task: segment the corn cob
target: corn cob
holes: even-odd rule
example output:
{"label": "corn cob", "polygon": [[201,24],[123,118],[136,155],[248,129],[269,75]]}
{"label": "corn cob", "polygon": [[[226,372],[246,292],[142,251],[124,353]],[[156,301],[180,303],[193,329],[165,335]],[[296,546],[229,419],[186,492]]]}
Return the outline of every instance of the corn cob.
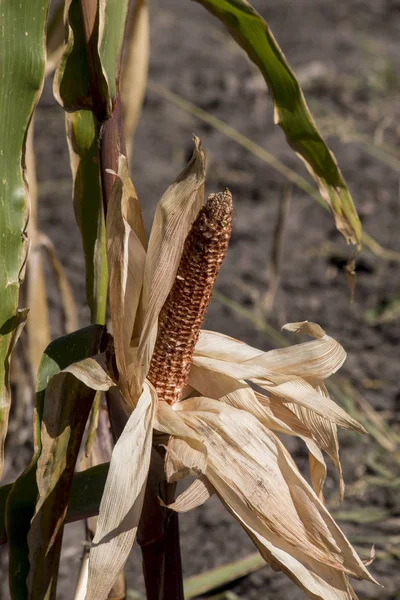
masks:
{"label": "corn cob", "polygon": [[159,315],[157,338],[148,376],[157,391],[159,398],[171,404],[179,400],[188,378],[194,350],[211,296],[214,283],[227,250],[232,228],[232,195],[227,191],[210,195],[205,205],[200,211],[187,236],[175,281]]}

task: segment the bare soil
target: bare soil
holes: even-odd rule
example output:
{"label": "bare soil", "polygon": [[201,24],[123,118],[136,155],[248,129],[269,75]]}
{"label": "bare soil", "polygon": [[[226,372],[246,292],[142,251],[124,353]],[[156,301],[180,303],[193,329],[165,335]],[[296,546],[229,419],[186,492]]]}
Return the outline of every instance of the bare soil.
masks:
{"label": "bare soil", "polygon": [[[230,188],[234,197],[236,214],[231,245],[217,283],[216,290],[248,311],[246,317],[214,298],[208,312],[206,327],[235,336],[266,351],[276,345],[261,327],[264,320],[277,329],[287,321],[315,320],[349,352],[338,383],[349,382],[399,434],[399,366],[400,312],[395,304],[400,298],[400,263],[363,251],[358,261],[356,296],[352,305],[343,267],[349,254],[329,215],[298,187],[293,187],[282,258],[281,283],[272,312],[267,321],[260,313],[260,302],[269,284],[268,268],[278,210],[287,181],[276,170],[216,130],[149,89],[135,140],[132,173],[149,229],[156,202],[186,162],[192,148],[192,132],[201,138],[208,157],[208,193]],[[274,0],[253,2],[267,21],[302,83],[311,108],[334,151],[354,197],[364,228],[385,247],[400,253],[399,150],[398,100],[400,96],[400,3],[395,0]],[[151,0],[151,55],[150,78],[186,98],[233,126],[307,179],[303,165],[286,144],[282,131],[273,124],[273,104],[257,71],[216,20],[198,4],[184,0]],[[337,480],[333,471],[328,478],[326,492],[329,506],[343,514],[339,522],[366,559],[374,542],[377,556],[370,569],[384,588],[357,582],[353,583],[361,598],[387,600],[400,597],[400,532],[399,467],[384,441],[342,432],[340,438],[347,492],[345,503],[337,507]],[[50,236],[65,267],[79,306],[80,325],[88,324],[81,243],[70,200],[71,188],[62,110],[53,99],[48,81],[37,112],[36,144],[40,202],[39,215],[41,229]],[[253,553],[251,541],[214,497],[204,507],[181,517],[182,546],[185,577]],[[228,587],[241,598],[267,600],[300,599],[305,596],[283,575],[266,568]],[[82,525],[67,525],[58,599],[72,600],[83,537]],[[128,580],[131,589],[143,590],[138,550],[128,562]],[[29,460],[29,440],[25,440],[23,452],[16,452],[7,476],[10,481]],[[61,334],[60,302],[55,290],[49,290],[54,334]],[[286,440],[303,472],[307,470],[306,450],[292,439]],[[338,404],[357,406],[357,394],[335,396]],[[390,145],[391,165],[379,153],[381,141]]]}

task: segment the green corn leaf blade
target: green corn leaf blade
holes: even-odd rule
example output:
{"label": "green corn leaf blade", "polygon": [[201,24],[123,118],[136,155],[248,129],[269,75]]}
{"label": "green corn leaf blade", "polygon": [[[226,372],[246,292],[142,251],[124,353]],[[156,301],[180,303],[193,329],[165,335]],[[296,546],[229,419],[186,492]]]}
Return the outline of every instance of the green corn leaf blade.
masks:
{"label": "green corn leaf blade", "polygon": [[[56,99],[66,111],[71,112],[82,109],[93,109],[93,101],[90,86],[89,67],[87,59],[86,45],[80,0],[66,0],[66,7],[67,21],[66,25],[68,34],[65,48],[58,66],[54,77],[53,90]],[[106,92],[106,83],[104,79],[99,78],[98,85],[105,95]]]}
{"label": "green corn leaf blade", "polygon": [[229,583],[256,571],[265,566],[265,562],[259,553],[254,553],[236,561],[210,570],[195,576],[186,579],[184,583],[185,600],[189,600],[196,597],[210,592]]}
{"label": "green corn leaf blade", "polygon": [[[8,420],[11,403],[10,376],[10,363],[11,355],[21,333],[26,321],[28,313],[28,308],[23,310],[16,310],[15,314],[3,324],[0,330],[0,353],[2,361],[0,364],[0,479],[2,473],[4,462],[4,447],[8,424]],[[0,292],[0,302],[1,300],[1,290]]]}
{"label": "green corn leaf blade", "polygon": [[275,114],[275,121],[283,130],[289,144],[304,162],[308,170],[317,182],[321,194],[331,209],[337,227],[348,243],[353,243],[360,247],[362,234],[361,225],[349,191],[332,153],[319,133],[309,111],[300,86],[267,24],[251,5],[246,0],[196,0],[223,23],[233,37],[258,67],[268,86],[274,102]]}
{"label": "green corn leaf blade", "polygon": [[6,511],[6,506],[7,500],[12,488],[13,484],[11,483],[0,487],[0,544],[6,543],[7,539],[5,519]]}
{"label": "green corn leaf blade", "polygon": [[99,0],[99,25],[98,48],[103,73],[108,85],[108,93],[113,107],[116,100],[120,68],[121,55],[125,30],[125,26],[129,4],[129,0]]}
{"label": "green corn leaf blade", "polygon": [[0,0],[1,27],[0,32],[0,157],[1,167],[0,190],[0,477],[3,466],[4,441],[7,429],[10,404],[9,360],[17,335],[16,331],[22,317],[17,311],[19,287],[22,280],[28,247],[26,236],[28,209],[28,193],[25,175],[25,145],[28,125],[42,90],[45,65],[45,29],[49,0],[20,0],[16,2]]}
{"label": "green corn leaf blade", "polygon": [[46,390],[41,437],[42,451],[37,463],[36,476],[39,493],[35,512],[28,535],[30,571],[28,578],[29,599],[56,598],[56,587],[65,517],[73,474],[87,420],[94,400],[95,392],[80,382],[70,373],[61,373],[53,377]]}
{"label": "green corn leaf blade", "polygon": [[67,44],[56,72],[54,82],[54,94],[57,100],[66,111],[71,112],[82,109],[92,109],[100,122],[111,116],[116,99],[119,76],[121,54],[124,36],[129,0],[99,0],[98,13],[90,41],[90,49],[88,54],[82,14],[82,6],[89,3],[88,0],[67,0],[67,27],[68,33]]}
{"label": "green corn leaf blade", "polygon": [[[104,463],[80,472],[75,472],[70,490],[68,508],[65,520],[66,523],[73,522],[98,515],[101,500],[109,468],[109,463]],[[25,495],[19,498],[18,506],[18,510],[22,509],[20,513],[22,520],[28,519],[28,526],[35,509],[37,490],[35,476],[32,479],[32,489],[26,479],[24,487]],[[6,508],[7,502],[14,484],[8,484],[0,488],[0,545],[7,542],[6,519]],[[21,526],[21,535],[21,543],[23,543],[27,533]],[[13,536],[11,543],[14,543],[15,539]],[[13,495],[15,500],[15,489]],[[26,518],[24,515],[26,511]]]}
{"label": "green corn leaf blade", "polygon": [[366,507],[362,507],[358,509],[348,510],[336,510],[332,511],[334,518],[339,522],[350,522],[360,524],[370,524],[384,521],[389,518],[391,515],[390,511],[382,507],[372,506],[368,506]]}
{"label": "green corn leaf blade", "polygon": [[98,515],[105,484],[109,468],[109,462],[107,462],[90,468],[84,471],[75,473],[73,479],[70,494],[70,498],[66,518],[66,522],[68,523]]}
{"label": "green corn leaf blade", "polygon": [[60,3],[53,14],[53,15],[49,20],[47,25],[46,44],[46,76],[53,72],[62,56],[64,47],[64,38],[65,34],[64,19],[64,3]]}
{"label": "green corn leaf blade", "polygon": [[98,143],[99,126],[92,112],[83,110],[66,115],[68,143],[69,147],[71,167],[73,175],[73,199],[76,218],[81,231],[86,267],[86,286],[87,298],[91,314],[92,323],[104,324],[106,315],[107,286],[108,280],[104,215],[102,197]]}
{"label": "green corn leaf blade", "polygon": [[[51,343],[44,353],[38,373],[34,420],[35,451],[31,463],[14,484],[7,498],[6,511],[6,526],[9,545],[11,599],[16,600],[54,597],[65,510],[82,434],[95,392],[86,388],[72,376],[67,378],[61,371],[74,362],[81,360],[98,352],[104,333],[104,326],[93,325],[60,338]],[[27,582],[30,566],[29,551],[31,555],[32,572],[30,576],[37,586],[34,594],[28,592]],[[37,501],[39,510],[34,519],[34,529],[30,536],[30,549],[27,540]],[[48,466],[46,476],[42,478],[44,462]],[[54,389],[51,398],[47,391],[49,386]],[[47,431],[53,437],[42,436]],[[55,538],[50,542],[53,533]]]}

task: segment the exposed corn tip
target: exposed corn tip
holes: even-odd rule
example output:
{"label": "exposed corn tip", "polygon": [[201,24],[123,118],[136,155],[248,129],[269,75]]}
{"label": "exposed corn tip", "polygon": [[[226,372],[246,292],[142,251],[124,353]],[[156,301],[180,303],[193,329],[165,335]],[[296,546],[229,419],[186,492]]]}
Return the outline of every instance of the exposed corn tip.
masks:
{"label": "exposed corn tip", "polygon": [[227,250],[232,228],[232,194],[227,191],[210,195],[205,205],[200,211],[186,239],[175,282],[159,315],[157,338],[148,376],[160,398],[171,404],[179,400],[183,389],[188,379],[193,352],[199,336],[201,326],[211,297],[214,283]]}

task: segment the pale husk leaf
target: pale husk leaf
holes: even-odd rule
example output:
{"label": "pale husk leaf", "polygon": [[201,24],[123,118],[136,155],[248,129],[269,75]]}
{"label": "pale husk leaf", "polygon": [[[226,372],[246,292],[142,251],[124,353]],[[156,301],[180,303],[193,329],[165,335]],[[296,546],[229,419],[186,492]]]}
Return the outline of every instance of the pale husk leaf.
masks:
{"label": "pale husk leaf", "polygon": [[[226,484],[219,477],[218,488],[221,501],[238,521],[249,535],[266,562],[276,571],[282,571],[295,583],[313,600],[358,600],[351,588],[345,573],[315,560],[296,549],[290,547],[283,541],[276,537],[267,538],[258,533],[258,524],[242,503],[236,498],[230,496]],[[228,503],[224,498],[229,498]]]}
{"label": "pale husk leaf", "polygon": [[[291,375],[301,375],[305,372],[310,384],[320,383],[320,378],[327,377],[339,368],[345,357],[345,352],[337,342],[327,336],[317,324],[306,322],[286,324],[287,330],[315,337],[317,341],[298,345],[290,348],[263,353],[231,338],[210,332],[206,332],[196,350],[206,353],[209,341],[208,355],[227,361],[234,359],[246,366],[258,365]],[[310,451],[310,473],[314,489],[322,500],[322,487],[326,477],[326,466],[318,445],[331,456],[338,470],[340,481],[340,495],[342,499],[344,487],[338,452],[336,425],[314,411],[295,404],[282,405],[282,397],[272,404],[274,396],[272,387],[266,388],[270,393],[271,402],[261,402],[263,408],[261,413],[259,403],[250,401],[243,405],[244,398],[242,393],[241,405],[228,401],[232,405],[249,411],[267,427],[273,430],[284,431],[279,425],[279,420],[290,428],[294,426],[293,434],[302,436]],[[210,393],[212,388],[219,391],[219,396],[224,394],[216,382],[216,377],[222,375],[208,369],[206,390],[195,377],[197,366],[192,368],[191,383],[202,394],[214,398],[219,397]],[[271,409],[285,411],[284,418],[274,415],[275,423],[271,422]],[[317,391],[323,396],[330,397],[319,385]],[[295,424],[290,416],[290,411],[298,417]],[[306,431],[300,431],[302,422]],[[260,394],[256,396],[260,401]]]}
{"label": "pale husk leaf", "polygon": [[[295,404],[288,405],[288,407],[309,430],[319,447],[326,452],[334,464],[337,470],[339,478],[339,491],[340,499],[342,502],[344,495],[344,483],[342,469],[339,456],[339,446],[337,432],[337,425],[325,419],[311,410]],[[329,397],[329,394],[323,384],[317,387],[319,393],[324,396]]]}
{"label": "pale husk leaf", "polygon": [[[224,402],[238,409],[246,411],[251,414],[268,429],[293,436],[298,436],[304,440],[310,453],[310,475],[314,490],[321,499],[323,499],[322,489],[326,478],[326,466],[323,456],[308,427],[287,407],[281,404],[280,418],[274,415],[269,399],[254,391],[245,382],[224,374],[197,367],[193,365],[190,374],[190,380],[194,388],[199,391],[201,395]],[[319,416],[320,421],[326,421],[327,425],[331,423]],[[290,418],[287,420],[288,414]]]}
{"label": "pale husk leaf", "polygon": [[195,430],[186,424],[179,413],[172,409],[170,405],[163,401],[159,401],[156,414],[154,420],[154,429],[160,432],[172,436],[167,443],[165,460],[164,465],[167,481],[171,482],[180,480],[187,476],[199,476],[206,470],[207,450],[199,435],[195,431]]}
{"label": "pale husk leaf", "polygon": [[[331,423],[326,423],[324,420],[322,427],[318,421],[316,430],[314,434],[316,440],[320,446],[330,457],[336,467],[339,479],[339,500],[343,501],[344,498],[345,486],[339,454],[339,445],[337,428],[335,424]],[[329,397],[329,393],[324,383],[320,383],[317,388],[322,395]],[[313,420],[315,422],[315,416]]]}
{"label": "pale husk leaf", "polygon": [[68,372],[73,374],[76,378],[84,383],[89,388],[99,391],[106,391],[116,385],[108,371],[105,353],[101,353],[70,365],[63,370],[63,372]]}
{"label": "pale husk leaf", "polygon": [[101,502],[96,533],[90,553],[88,590],[85,600],[105,600],[112,586],[128,557],[134,541],[142,509],[151,453],[153,417],[156,409],[157,397],[155,391],[149,384],[145,383],[143,392],[121,436],[115,445],[110,464],[110,468]]}
{"label": "pale husk leaf", "polygon": [[323,380],[335,373],[342,365],[346,357],[345,351],[337,341],[326,335],[319,325],[305,321],[301,323],[290,323],[284,326],[283,329],[318,338],[314,341],[308,342],[274,350],[263,352],[233,338],[217,333],[209,331],[202,331],[196,349],[197,354],[231,362],[245,363],[251,365],[257,365],[276,372],[287,375],[299,376],[308,381]]}
{"label": "pale husk leaf", "polygon": [[253,381],[266,391],[270,392],[284,401],[289,403],[291,402],[309,409],[324,418],[340,426],[345,429],[354,430],[362,433],[366,433],[364,427],[357,421],[350,416],[340,407],[333,401],[329,398],[321,396],[312,386],[305,381],[298,378],[281,382],[278,377],[275,382],[271,383],[255,378]]}
{"label": "pale husk leaf", "polygon": [[308,435],[310,431],[291,412],[288,408],[284,407],[285,410],[292,415],[292,422],[297,421],[295,430],[282,419],[276,418],[269,406],[267,397],[264,402],[259,402],[257,393],[244,381],[223,373],[197,366],[193,364],[189,376],[189,381],[201,396],[221,401],[234,407],[248,412],[270,429],[291,435]]}
{"label": "pale husk leaf", "polygon": [[147,244],[145,229],[140,204],[136,190],[130,176],[130,172],[127,158],[122,153],[118,160],[118,176],[122,184],[122,191],[121,204],[124,217],[128,222],[140,240],[145,249]]}
{"label": "pale husk leaf", "polygon": [[146,254],[144,247],[144,231],[140,208],[135,190],[128,174],[125,156],[120,156],[119,163],[119,175],[114,184],[108,208],[106,227],[107,235],[107,256],[109,268],[109,294],[116,360],[120,378],[118,382],[125,397],[130,399],[134,406],[141,391],[141,386],[135,387],[135,382],[130,372],[134,357],[131,347],[131,342],[142,289],[145,266]]}
{"label": "pale husk leaf", "polygon": [[226,374],[239,379],[248,379],[266,391],[272,393],[286,402],[292,402],[313,410],[326,419],[330,420],[344,428],[357,430],[365,433],[363,426],[350,416],[334,402],[330,399],[322,396],[316,391],[310,383],[295,375],[285,375],[248,361],[245,363],[231,362],[195,355],[192,361],[195,365]]}
{"label": "pale husk leaf", "polygon": [[293,413],[287,405],[282,403],[281,399],[275,399],[273,394],[265,395],[256,390],[254,392],[258,402],[267,410],[272,414],[276,422],[283,422],[286,429],[282,433],[291,433],[293,435],[310,437],[310,433],[305,424],[301,422],[299,418]]}
{"label": "pale husk leaf", "polygon": [[314,559],[357,577],[373,580],[344,535],[313,491],[302,477],[287,451],[275,435],[263,427],[253,416],[216,401],[201,398],[187,400],[179,404],[184,420],[202,434],[208,451],[208,463],[206,476],[220,494],[219,480],[225,482],[224,499],[227,503],[240,502],[251,523],[256,522],[256,531],[262,536],[272,540],[278,537],[287,543],[292,550],[298,550]]}
{"label": "pale husk leaf", "polygon": [[211,497],[215,490],[209,481],[203,476],[196,480],[183,492],[177,497],[173,503],[166,505],[161,501],[161,504],[176,512],[187,512],[200,506],[206,502]]}
{"label": "pale husk leaf", "polygon": [[168,443],[164,462],[165,474],[168,482],[172,483],[191,476],[199,477],[205,473],[207,465],[207,453],[205,449],[192,441],[191,439],[184,440],[179,438],[171,437]]}
{"label": "pale husk leaf", "polygon": [[[312,433],[305,423],[301,421],[291,409],[280,401],[276,401],[273,395],[266,396],[255,391],[255,395],[259,403],[265,408],[267,407],[274,417],[277,423],[285,423],[286,430],[281,430],[276,427],[269,427],[275,431],[280,431],[292,435],[296,435],[302,439],[306,444],[309,451],[309,462],[310,476],[314,491],[323,502],[323,486],[326,478],[327,470],[324,458],[319,446],[315,441]],[[321,421],[331,424],[330,422],[320,417]],[[289,406],[296,406],[292,404]]]}
{"label": "pale husk leaf", "polygon": [[308,448],[309,454],[309,467],[311,483],[314,491],[322,502],[324,502],[323,489],[327,474],[327,467],[322,453],[319,447],[315,442],[315,441],[308,438],[302,438]]}
{"label": "pale husk leaf", "polygon": [[154,346],[157,330],[157,318],[173,284],[179,264],[185,239],[204,201],[204,188],[206,161],[199,138],[194,137],[195,147],[192,157],[187,166],[167,190],[157,206],[149,242],[145,271],[143,295],[144,305],[147,310],[138,350],[138,360],[142,381],[147,374]]}
{"label": "pale husk leaf", "polygon": [[173,409],[166,401],[159,400],[154,420],[154,429],[160,432],[177,437],[190,440],[197,443],[197,446],[205,451],[205,447],[201,440],[201,438],[194,429],[186,424],[182,418],[179,412],[176,412],[175,407]]}
{"label": "pale husk leaf", "polygon": [[[309,452],[309,459],[310,477],[314,490],[323,502],[323,494],[322,490],[327,474],[327,470],[324,458],[320,448],[326,449],[325,445],[320,445],[320,436],[314,436],[314,432],[309,426],[309,422],[300,418],[303,413],[311,414],[318,418],[321,423],[321,427],[325,429],[331,428],[336,430],[336,425],[314,413],[292,403],[283,404],[280,398],[276,398],[272,393],[267,396],[255,391],[256,398],[261,405],[268,408],[272,413],[277,421],[283,421],[290,430],[292,435],[296,435],[302,439],[306,444]],[[342,493],[342,480],[340,483],[340,493]],[[277,428],[271,427],[272,430],[280,431]],[[297,408],[303,412],[297,411]],[[295,406],[296,410],[292,410]]]}

